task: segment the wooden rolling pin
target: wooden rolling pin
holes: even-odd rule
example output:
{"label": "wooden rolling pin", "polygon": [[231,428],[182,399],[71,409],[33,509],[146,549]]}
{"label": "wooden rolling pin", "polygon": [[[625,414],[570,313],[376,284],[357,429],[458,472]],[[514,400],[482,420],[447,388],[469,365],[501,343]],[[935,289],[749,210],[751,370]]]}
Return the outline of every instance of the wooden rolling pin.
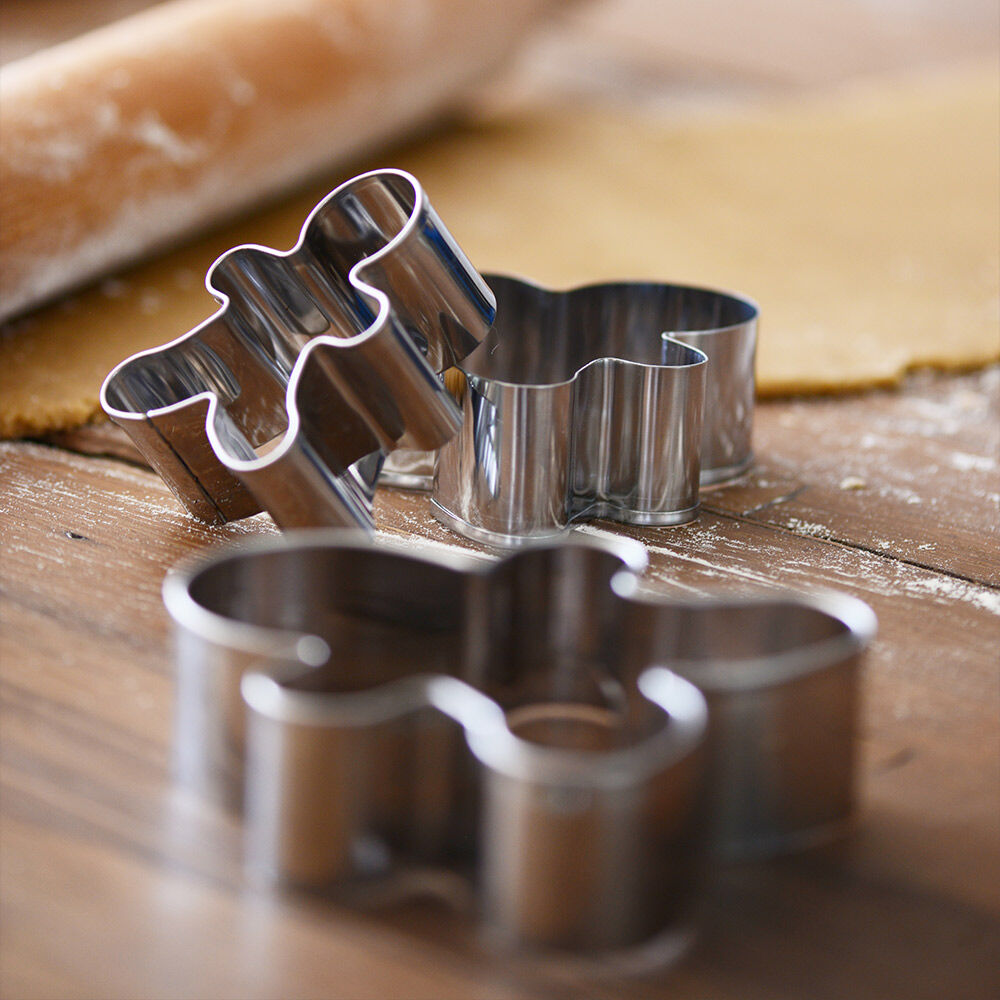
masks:
{"label": "wooden rolling pin", "polygon": [[0,316],[7,317],[210,224],[429,118],[504,56],[552,0],[283,0],[174,0],[4,66],[0,72]]}

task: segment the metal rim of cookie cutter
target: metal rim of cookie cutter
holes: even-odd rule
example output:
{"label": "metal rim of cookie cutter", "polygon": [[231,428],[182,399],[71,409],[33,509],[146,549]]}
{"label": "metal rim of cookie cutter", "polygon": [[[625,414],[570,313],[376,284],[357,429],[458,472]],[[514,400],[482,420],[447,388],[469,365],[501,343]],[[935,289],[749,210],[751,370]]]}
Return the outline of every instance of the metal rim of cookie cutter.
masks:
{"label": "metal rim of cookie cutter", "polygon": [[102,385],[101,403],[194,516],[216,524],[267,510],[282,527],[348,525],[372,529],[371,501],[383,454],[395,447],[436,448],[453,435],[461,418],[457,406],[437,376],[472,350],[487,333],[495,313],[494,297],[432,209],[418,181],[404,170],[384,169],[360,175],[337,187],[311,211],[292,250],[281,252],[255,245],[238,246],[219,257],[207,273],[206,288],[221,303],[217,312],[190,332],[164,346],[136,354],[115,368]]}
{"label": "metal rim of cookie cutter", "polygon": [[244,812],[250,866],[282,882],[322,889],[390,882],[408,869],[440,869],[470,878],[482,927],[494,942],[529,949],[619,954],[655,941],[669,951],[690,938],[707,851],[731,858],[772,854],[821,842],[842,832],[852,817],[859,661],[877,626],[869,606],[847,595],[776,592],[709,600],[678,600],[639,592],[646,552],[636,541],[573,536],[492,561],[371,542],[358,531],[297,532],[227,551],[167,576],[163,597],[175,626],[177,677],[176,764],[181,783]]}
{"label": "metal rim of cookie cutter", "polygon": [[487,273],[484,277],[498,299],[494,330],[461,364],[463,420],[459,433],[435,454],[395,451],[382,470],[382,483],[409,488],[430,488],[434,515],[461,534],[498,547],[516,547],[532,539],[554,536],[576,521],[601,517],[642,525],[673,525],[688,522],[697,515],[699,486],[720,484],[744,473],[751,463],[757,306],[745,297],[709,289],[650,282],[615,282],[554,291],[517,278]]}

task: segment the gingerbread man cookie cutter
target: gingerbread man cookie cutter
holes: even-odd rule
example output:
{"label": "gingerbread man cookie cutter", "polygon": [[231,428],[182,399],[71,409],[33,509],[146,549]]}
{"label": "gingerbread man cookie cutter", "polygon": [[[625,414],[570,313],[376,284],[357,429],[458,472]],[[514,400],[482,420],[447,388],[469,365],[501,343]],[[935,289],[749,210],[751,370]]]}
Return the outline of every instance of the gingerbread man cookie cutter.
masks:
{"label": "gingerbread man cookie cutter", "polygon": [[280,526],[372,525],[371,499],[383,455],[396,447],[437,448],[459,427],[460,413],[437,375],[469,353],[487,333],[494,316],[495,298],[437,217],[417,180],[402,170],[379,170],[360,175],[335,189],[309,214],[294,249],[284,253],[253,245],[233,248],[213,263],[205,284],[222,305],[212,317],[170,344],[130,357],[109,374],[100,392],[103,409],[123,428],[193,516],[218,524],[267,509]]}
{"label": "gingerbread man cookie cutter", "polygon": [[463,423],[458,434],[434,455],[396,452],[386,464],[381,478],[389,485],[430,489],[435,514],[448,526],[479,541],[507,548],[555,535],[576,521],[600,516],[645,526],[681,524],[697,516],[699,486],[714,485],[742,474],[751,464],[757,306],[747,298],[707,289],[648,282],[607,283],[554,292],[514,277],[484,275],[498,299],[497,317],[489,338],[457,366],[462,378]]}
{"label": "gingerbread man cookie cutter", "polygon": [[477,913],[495,941],[527,948],[614,952],[654,940],[676,943],[690,936],[706,848],[729,857],[772,854],[812,844],[842,832],[852,814],[859,661],[876,628],[868,605],[846,595],[779,592],[681,601],[638,592],[646,554],[633,540],[578,537],[524,549],[496,562],[450,554],[414,555],[412,546],[373,544],[358,532],[298,532],[225,552],[167,577],[163,597],[175,625],[178,676],[177,763],[184,784],[243,812],[252,867],[284,882],[320,889],[390,880],[413,868],[442,870],[469,880]]}

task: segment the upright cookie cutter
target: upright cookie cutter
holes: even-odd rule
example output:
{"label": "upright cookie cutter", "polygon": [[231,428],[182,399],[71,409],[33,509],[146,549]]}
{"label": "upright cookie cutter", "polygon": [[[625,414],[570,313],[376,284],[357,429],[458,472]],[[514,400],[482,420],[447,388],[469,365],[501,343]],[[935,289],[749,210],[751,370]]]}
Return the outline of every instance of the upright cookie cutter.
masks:
{"label": "upright cookie cutter", "polygon": [[175,625],[178,676],[177,765],[184,784],[245,810],[250,860],[282,881],[324,888],[428,865],[472,875],[481,919],[497,941],[518,946],[613,951],[654,939],[669,947],[689,937],[706,846],[730,856],[775,853],[832,836],[846,825],[852,811],[858,662],[876,627],[871,609],[851,596],[783,593],[709,601],[676,601],[636,593],[646,554],[635,541],[570,537],[555,545],[529,547],[496,563],[444,553],[417,557],[399,545],[373,545],[356,532],[299,532],[224,553],[166,578],[163,597]]}
{"label": "upright cookie cutter", "polygon": [[461,414],[437,375],[470,352],[488,331],[496,308],[492,294],[439,220],[416,179],[400,169],[366,172],[335,189],[309,214],[295,248],[284,253],[257,246],[239,246],[220,257],[209,271],[205,283],[222,307],[198,327],[164,347],[139,353],[113,369],[101,389],[101,403],[194,516],[211,523],[233,520],[267,509],[281,526],[372,525],[371,500],[383,453],[399,446],[434,449],[455,433]]}
{"label": "upright cookie cutter", "polygon": [[720,483],[744,472],[751,462],[757,306],[745,298],[706,289],[654,283],[611,283],[554,292],[512,277],[485,275],[498,300],[496,323],[488,339],[457,367],[464,377],[461,431],[434,456],[396,452],[383,468],[382,481],[390,485],[431,489],[435,514],[450,527],[477,540],[508,548],[557,534],[573,521],[601,516],[639,525],[681,524],[697,516],[699,486]]}

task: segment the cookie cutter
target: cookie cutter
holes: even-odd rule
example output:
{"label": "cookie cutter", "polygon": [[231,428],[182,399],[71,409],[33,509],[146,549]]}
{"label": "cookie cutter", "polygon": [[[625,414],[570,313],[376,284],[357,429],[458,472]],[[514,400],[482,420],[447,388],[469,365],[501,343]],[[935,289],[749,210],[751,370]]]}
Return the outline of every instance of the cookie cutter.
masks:
{"label": "cookie cutter", "polygon": [[705,289],[654,283],[612,283],[554,292],[515,278],[491,274],[484,276],[499,300],[495,327],[488,340],[460,364],[464,418],[460,433],[438,452],[435,472],[433,455],[396,452],[385,465],[381,480],[389,485],[431,489],[436,515],[449,526],[477,540],[506,547],[554,534],[575,520],[600,516],[637,524],[676,524],[691,520],[697,513],[698,486],[719,484],[743,473],[751,464],[757,306],[743,297]]}
{"label": "cookie cutter", "polygon": [[732,856],[779,852],[835,835],[847,824],[852,810],[858,661],[876,626],[871,609],[851,596],[782,593],[708,601],[676,601],[637,592],[646,552],[633,540],[574,536],[491,561],[450,554],[415,555],[398,544],[373,544],[357,532],[300,532],[228,551],[167,577],[163,596],[175,627],[178,680],[176,763],[182,783],[244,812],[251,868],[285,882],[322,889],[394,879],[415,866],[443,869],[471,880],[481,923],[496,942],[524,947],[616,952],[656,941],[669,950],[690,937],[707,848]]}
{"label": "cookie cutter", "polygon": [[103,409],[121,426],[194,517],[219,524],[267,509],[281,526],[372,525],[371,499],[383,454],[396,447],[435,448],[450,438],[460,422],[459,410],[437,376],[472,350],[488,331],[496,310],[494,297],[440,221],[415,178],[401,170],[377,170],[353,178],[332,191],[309,213],[294,249],[283,253],[254,245],[236,247],[215,260],[206,277],[206,287],[222,305],[215,314],[188,333],[163,347],[135,354],[111,371],[100,392]]}

